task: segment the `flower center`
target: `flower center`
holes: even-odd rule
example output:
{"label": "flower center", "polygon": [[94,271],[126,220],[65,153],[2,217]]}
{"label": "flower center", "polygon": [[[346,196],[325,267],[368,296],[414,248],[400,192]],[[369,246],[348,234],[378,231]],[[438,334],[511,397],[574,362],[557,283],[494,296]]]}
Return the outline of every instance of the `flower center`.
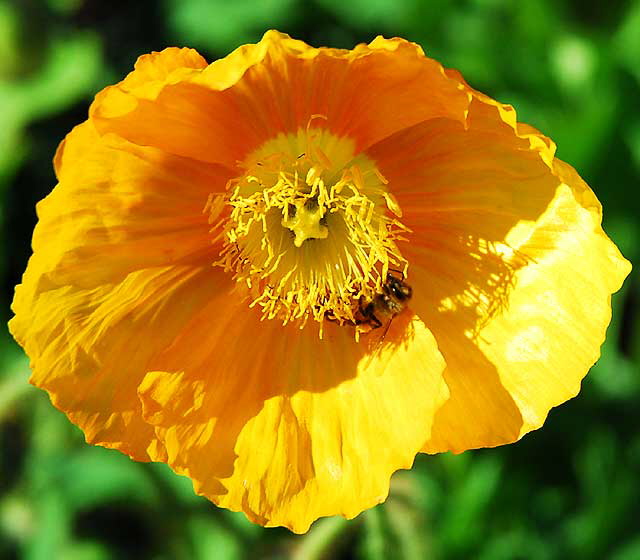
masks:
{"label": "flower center", "polygon": [[381,292],[389,269],[406,271],[407,265],[396,244],[408,230],[398,219],[401,215],[399,206],[387,188],[386,181],[373,162],[363,155],[354,157],[353,142],[333,135],[324,129],[306,129],[294,134],[282,134],[265,144],[242,164],[244,174],[228,182],[226,195],[210,201],[207,207],[223,240],[223,248],[218,263],[234,274],[235,280],[246,287],[251,307],[260,307],[264,319],[278,319],[285,323],[296,321],[302,327],[311,319],[321,323],[328,317],[340,323],[355,324],[360,301],[369,301]]}

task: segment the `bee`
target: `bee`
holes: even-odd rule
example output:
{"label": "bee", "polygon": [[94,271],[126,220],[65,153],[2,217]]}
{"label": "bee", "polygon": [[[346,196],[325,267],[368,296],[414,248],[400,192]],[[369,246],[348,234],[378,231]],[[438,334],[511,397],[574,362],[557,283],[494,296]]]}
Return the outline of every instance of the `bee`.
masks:
{"label": "bee", "polygon": [[[395,270],[388,272],[381,292],[377,293],[371,300],[361,297],[358,303],[358,308],[355,313],[355,320],[346,323],[356,327],[356,337],[361,333],[367,333],[379,328],[386,322],[385,331],[381,338],[380,343],[384,340],[392,320],[405,309],[412,295],[412,287],[404,281],[404,277],[399,277],[395,274],[400,272]],[[329,312],[324,316],[328,321],[337,322],[335,316]]]}
{"label": "bee", "polygon": [[[412,287],[404,281],[404,279],[397,276],[393,273],[398,271],[388,271],[385,283],[382,286],[382,292],[378,293],[369,301],[360,298],[355,324],[360,327],[360,331],[367,332],[382,327],[383,323],[387,321],[387,328],[385,331],[385,335],[393,318],[404,310],[412,296]],[[361,328],[368,325],[369,329]]]}

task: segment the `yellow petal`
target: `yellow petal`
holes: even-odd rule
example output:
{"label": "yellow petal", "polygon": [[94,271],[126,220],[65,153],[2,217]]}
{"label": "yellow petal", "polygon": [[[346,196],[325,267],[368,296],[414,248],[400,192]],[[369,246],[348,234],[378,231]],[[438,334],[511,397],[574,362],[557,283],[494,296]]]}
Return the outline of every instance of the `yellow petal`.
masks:
{"label": "yellow petal", "polygon": [[206,61],[195,49],[170,47],[158,52],[154,52],[140,56],[135,64],[134,70],[121,82],[120,87],[126,91],[131,91],[137,88],[146,88],[151,81],[160,84],[180,79],[181,74],[191,69],[204,69],[207,65]]}
{"label": "yellow petal", "polygon": [[187,338],[167,351],[182,369],[174,372],[150,372],[139,389],[146,419],[156,426],[158,436],[165,444],[169,463],[177,472],[187,474],[195,481],[195,489],[223,507],[244,511],[250,519],[269,526],[283,525],[302,533],[320,516],[340,514],[350,518],[387,498],[390,475],[399,468],[409,468],[416,452],[429,434],[433,415],[448,394],[441,377],[443,363],[430,333],[418,319],[396,319],[377,357],[367,357],[364,344],[357,345],[349,328],[330,325],[322,342],[311,329],[300,330],[259,321],[249,314],[215,314],[215,308],[205,309],[190,330],[205,336],[194,352]]}
{"label": "yellow petal", "polygon": [[517,124],[511,108],[476,98],[471,104],[466,126],[443,120],[426,122],[391,137],[370,150],[404,212],[403,222],[413,230],[410,242],[403,250],[410,263],[409,280],[413,287],[412,308],[432,331],[448,366],[444,374],[452,396],[437,414],[432,436],[423,449],[432,452],[493,446],[513,441],[541,425],[550,409],[578,393],[580,381],[597,358],[610,316],[610,294],[617,290],[630,268],[600,228],[600,207],[594,195],[569,166],[553,159],[553,144],[529,126]]}
{"label": "yellow petal", "polygon": [[[583,208],[577,192],[582,190],[576,173],[571,169],[564,179],[574,179],[576,183],[561,186],[551,206],[539,221],[535,232],[520,250],[534,261],[517,274],[516,286],[509,299],[509,311],[487,325],[479,338],[479,348],[497,367],[503,384],[518,406],[523,416],[521,435],[542,425],[550,408],[578,394],[581,379],[598,358],[611,316],[610,295],[617,291],[630,271],[630,266],[600,228],[600,212]],[[569,167],[559,161],[558,166]]]}
{"label": "yellow petal", "polygon": [[[521,418],[518,424],[511,423],[511,434],[501,433],[496,440],[485,440],[476,433],[457,433],[454,419],[466,410],[477,408],[479,399],[473,397],[474,381],[462,381],[458,378],[474,379],[477,370],[471,369],[445,372],[448,381],[456,376],[454,383],[464,385],[468,390],[457,395],[449,383],[453,398],[438,414],[432,438],[424,449],[431,452],[447,449],[457,450],[512,441],[541,426],[551,408],[576,395],[583,377],[599,356],[599,352],[611,314],[610,294],[618,289],[629,270],[628,264],[599,228],[599,219],[579,204],[568,186],[561,186],[549,209],[540,219],[533,237],[519,250],[536,260],[516,273],[507,308],[488,321],[475,340],[468,343],[483,361],[482,372],[491,371],[494,380],[498,380],[517,408]],[[493,425],[499,426],[499,417],[497,413],[492,420]],[[468,423],[470,419],[468,414],[462,417]]]}
{"label": "yellow petal", "polygon": [[179,82],[207,66],[207,62],[193,49],[171,47],[162,51],[140,56],[136,62],[133,70],[122,81],[115,85],[106,87],[103,91],[98,94],[97,99],[91,110],[96,111],[103,117],[114,117],[126,113],[135,108],[137,98],[149,99],[158,95],[165,85]]}
{"label": "yellow petal", "polygon": [[13,307],[15,314],[9,325],[11,332],[30,358],[32,371],[31,383],[48,391],[53,404],[65,412],[84,432],[88,442],[118,449],[139,460],[149,460],[149,446],[153,451],[151,458],[159,460],[153,429],[142,419],[137,388],[147,372],[154,367],[153,361],[177,335],[193,314],[211,299],[211,295],[221,289],[227,279],[220,269],[188,267],[152,269],[131,273],[120,283],[85,289],[69,286],[42,290],[42,277],[30,267],[24,275],[23,284],[17,287]]}
{"label": "yellow petal", "polygon": [[39,218],[33,237],[34,253],[16,293],[12,307],[16,315],[9,327],[30,358],[33,370],[32,383],[49,391],[53,402],[84,430],[89,441],[116,448],[140,459],[147,459],[147,446],[153,443],[153,430],[141,420],[136,388],[147,370],[146,362],[179,330],[180,322],[220,284],[221,270],[214,277],[210,263],[217,253],[211,243],[208,218],[202,211],[211,191],[223,190],[228,176],[220,167],[160,153],[157,149],[135,146],[117,138],[97,135],[90,121],[75,128],[60,146],[55,161],[59,184],[37,207]]}
{"label": "yellow petal", "polygon": [[100,137],[88,121],[74,129],[61,144],[55,158],[56,170],[60,183],[37,207],[39,222],[35,230],[33,241],[34,254],[29,267],[58,287],[70,282],[88,288],[119,280],[130,271],[147,267],[186,263],[209,265],[217,255],[211,245],[209,217],[203,211],[210,192],[223,192],[229,173],[222,167],[164,154],[153,148],[135,146],[114,136]]}

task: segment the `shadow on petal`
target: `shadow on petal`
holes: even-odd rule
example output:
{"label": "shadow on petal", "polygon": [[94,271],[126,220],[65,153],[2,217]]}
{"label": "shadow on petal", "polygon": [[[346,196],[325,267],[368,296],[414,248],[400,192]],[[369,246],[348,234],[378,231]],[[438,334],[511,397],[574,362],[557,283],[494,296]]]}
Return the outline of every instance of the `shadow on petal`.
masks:
{"label": "shadow on petal", "polygon": [[515,440],[520,436],[523,423],[521,411],[504,385],[496,367],[478,347],[483,329],[492,318],[509,312],[508,303],[519,271],[536,262],[520,249],[535,232],[537,222],[554,200],[561,182],[552,172],[547,162],[553,157],[551,145],[541,142],[533,129],[519,135],[512,114],[501,106],[486,104],[475,99],[471,104],[466,127],[452,120],[439,119],[427,121],[391,136],[369,150],[404,212],[403,221],[412,231],[409,244],[401,249],[410,263],[408,282],[415,288],[411,307],[432,331],[447,364],[444,376],[452,396],[437,413],[432,436],[424,450],[431,452],[497,445]]}
{"label": "shadow on petal", "polygon": [[202,309],[201,313],[153,365],[163,365],[164,371],[149,372],[139,389],[145,420],[153,425],[166,450],[168,463],[179,473],[192,477],[197,492],[230,509],[243,510],[254,521],[271,525],[286,525],[296,531],[305,531],[316,517],[341,513],[350,518],[385,498],[391,473],[400,468],[408,468],[430,430],[433,415],[448,394],[441,376],[443,365],[434,340],[422,323],[408,312],[396,318],[383,342],[380,331],[357,344],[351,327],[327,324],[323,341],[313,328],[300,329],[260,320],[258,313],[230,312],[215,314],[223,303]]}

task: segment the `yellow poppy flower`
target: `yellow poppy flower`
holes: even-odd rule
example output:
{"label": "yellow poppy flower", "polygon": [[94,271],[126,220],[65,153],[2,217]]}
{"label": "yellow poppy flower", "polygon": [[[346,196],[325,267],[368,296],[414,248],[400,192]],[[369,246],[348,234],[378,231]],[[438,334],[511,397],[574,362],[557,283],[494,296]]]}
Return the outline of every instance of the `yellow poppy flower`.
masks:
{"label": "yellow poppy flower", "polygon": [[417,452],[459,451],[508,443],[541,426],[549,410],[577,394],[583,377],[597,358],[610,318],[610,299],[631,268],[602,230],[600,203],[572,167],[554,158],[554,143],[531,127],[517,122],[514,110],[470,88],[456,71],[446,70],[407,40],[378,38],[351,51],[312,47],[272,30],[257,45],[246,45],[210,65],[194,50],[173,48],[141,57],[125,80],[98,93],[87,120],[65,137],[54,159],[59,184],[39,205],[31,260],[15,295],[10,330],[31,358],[32,383],[48,391],[54,404],[85,432],[88,442],[119,450],[140,461],[162,461],[193,480],[196,491],[223,507],[244,512],[254,522],[304,532],[317,517],[340,514],[350,518],[385,499],[393,471],[410,467]]}

